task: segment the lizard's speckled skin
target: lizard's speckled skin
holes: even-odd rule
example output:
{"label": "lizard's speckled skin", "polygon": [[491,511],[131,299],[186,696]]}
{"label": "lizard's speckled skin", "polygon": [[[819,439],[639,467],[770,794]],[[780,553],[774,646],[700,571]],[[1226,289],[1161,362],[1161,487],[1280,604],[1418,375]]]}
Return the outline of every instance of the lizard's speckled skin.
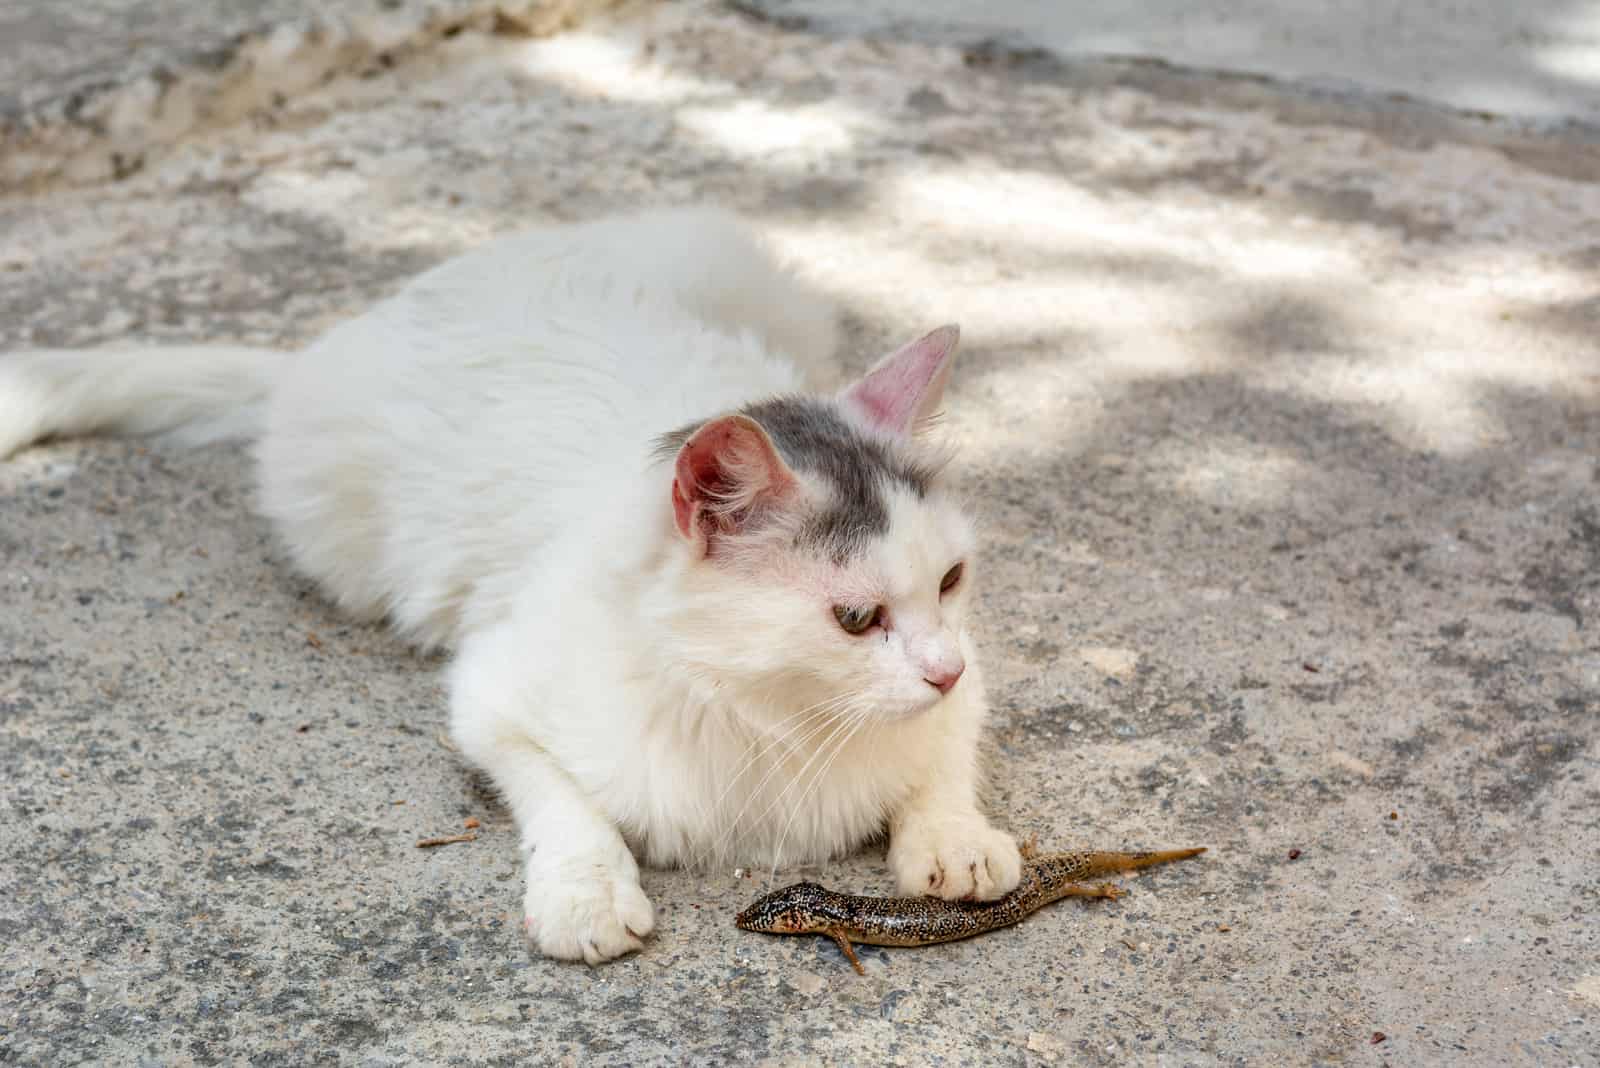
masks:
{"label": "lizard's speckled skin", "polygon": [[1069,895],[1115,899],[1124,891],[1112,884],[1081,885],[1088,878],[1189,858],[1205,852],[1205,847],[1155,852],[1076,851],[1037,856],[1031,844],[1022,850],[1025,860],[1021,881],[1009,894],[990,902],[948,901],[935,898],[886,898],[840,894],[813,883],[798,883],[767,894],[737,915],[735,922],[740,929],[773,934],[816,934],[832,937],[858,972],[865,974],[852,949],[852,942],[885,946],[921,946],[962,939],[1018,923],[1039,908]]}

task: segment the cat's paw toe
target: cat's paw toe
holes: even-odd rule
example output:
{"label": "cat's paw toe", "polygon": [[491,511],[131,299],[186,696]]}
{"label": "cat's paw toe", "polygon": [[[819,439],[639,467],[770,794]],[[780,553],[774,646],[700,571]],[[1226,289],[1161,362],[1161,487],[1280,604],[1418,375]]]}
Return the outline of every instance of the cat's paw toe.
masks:
{"label": "cat's paw toe", "polygon": [[635,871],[614,871],[603,865],[592,865],[586,872],[571,879],[530,877],[525,904],[525,928],[528,936],[541,953],[552,958],[597,964],[643,948],[643,940],[654,927],[654,908],[640,887]]}
{"label": "cat's paw toe", "polygon": [[949,900],[993,900],[1015,888],[1021,877],[1022,856],[1013,837],[979,820],[962,820],[900,831],[891,846],[890,862],[902,894],[935,896]]}

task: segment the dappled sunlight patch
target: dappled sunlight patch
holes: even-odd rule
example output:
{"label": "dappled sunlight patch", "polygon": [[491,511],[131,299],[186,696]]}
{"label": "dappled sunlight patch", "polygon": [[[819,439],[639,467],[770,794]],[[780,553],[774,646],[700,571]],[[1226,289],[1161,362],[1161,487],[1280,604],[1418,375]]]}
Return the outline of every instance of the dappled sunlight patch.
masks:
{"label": "dappled sunlight patch", "polygon": [[[1068,179],[983,161],[930,168],[903,166],[870,182],[864,218],[836,228],[825,222],[799,244],[833,251],[843,291],[885,319],[961,321],[967,346],[984,354],[963,371],[974,441],[979,461],[1057,452],[1087,439],[1106,412],[1141,383],[1201,376],[1233,376],[1247,387],[1344,408],[1351,422],[1372,425],[1406,448],[1455,456],[1498,445],[1512,433],[1495,395],[1501,391],[1594,397],[1600,380],[1583,367],[1593,348],[1553,348],[1538,308],[1556,314],[1591,295],[1588,273],[1537,247],[1459,242],[1424,248],[1410,245],[1401,231],[1341,228],[1307,217],[1273,218],[1259,206],[1156,191],[1140,200],[1091,190]],[[1304,471],[1285,458],[1233,469],[1198,457],[1178,483],[1196,496],[1255,495],[1246,503],[1265,504]],[[1474,219],[1485,238],[1566,211],[1592,194],[1560,180],[1524,175],[1541,192]],[[1482,194],[1429,167],[1424,185],[1468,213]],[[1409,157],[1414,164],[1482,162],[1478,150],[1444,146]],[[1396,187],[1394,204],[1375,201],[1382,210],[1422,211],[1414,189]]]}
{"label": "dappled sunlight patch", "polygon": [[1600,85],[1600,3],[1587,0],[1548,20],[1548,38],[1528,50],[1530,59],[1541,70],[1552,75],[1589,85]]}
{"label": "dappled sunlight patch", "polygon": [[[1361,364],[1335,360],[1318,361],[1297,370],[1297,391],[1372,412],[1391,437],[1417,450],[1459,455],[1505,443],[1515,435],[1488,401],[1488,386],[1508,384],[1508,379],[1494,372],[1515,364],[1486,352],[1452,349],[1416,352],[1408,359],[1398,358]],[[1553,385],[1550,380],[1518,374],[1509,379],[1521,378],[1538,388]]]}
{"label": "dappled sunlight patch", "polygon": [[[868,309],[903,331],[954,320],[962,325],[965,346],[1006,347],[1031,344],[1041,338],[1135,329],[1140,319],[1155,314],[1198,314],[1187,292],[1139,289],[1068,262],[1060,267],[1017,270],[1007,268],[1003,245],[978,250],[930,229],[920,240],[868,216],[835,223],[824,219],[808,227],[782,227],[781,245],[785,254],[806,265],[809,271],[829,278],[830,286],[858,308]],[[1147,302],[1161,301],[1160,312]]]}
{"label": "dappled sunlight patch", "polygon": [[1216,241],[1211,246],[1215,256],[1213,264],[1240,279],[1263,279],[1279,282],[1286,280],[1316,281],[1321,284],[1348,279],[1359,273],[1360,265],[1347,249],[1331,246],[1323,234],[1294,234],[1292,230],[1275,234],[1256,234],[1239,241]]}
{"label": "dappled sunlight patch", "polygon": [[654,61],[644,28],[633,24],[601,26],[591,29],[577,30],[546,39],[532,40],[508,52],[503,63],[516,73],[557,85],[573,93],[635,103],[664,105],[730,92],[732,87],[685,73]]}
{"label": "dappled sunlight patch", "polygon": [[[1581,264],[1600,253],[1600,225],[1570,227],[1573,240],[1587,242],[1560,256],[1536,247],[1466,245],[1439,249],[1410,273],[1426,284],[1447,283],[1458,291],[1458,297],[1472,300],[1476,315],[1514,319],[1521,306],[1590,299],[1597,296],[1593,270]],[[1585,218],[1600,220],[1600,195],[1591,204],[1581,205]]]}
{"label": "dappled sunlight patch", "polygon": [[678,124],[700,138],[737,157],[760,158],[781,155],[798,163],[816,161],[852,151],[862,137],[875,131],[880,125],[869,115],[835,102],[780,109],[763,100],[745,97],[721,105],[684,108],[675,114]]}
{"label": "dappled sunlight patch", "polygon": [[252,186],[251,193],[265,205],[290,210],[317,208],[324,213],[343,216],[343,209],[368,195],[369,183],[365,177],[349,170],[323,170],[319,171],[282,169],[263,174]]}
{"label": "dappled sunlight patch", "polygon": [[1352,347],[1348,352],[1280,353],[1243,371],[1244,382],[1266,392],[1289,392],[1314,402],[1339,404],[1376,423],[1394,440],[1419,451],[1459,455],[1504,443],[1515,436],[1494,400],[1507,392],[1600,400],[1600,379],[1595,376],[1592,348],[1557,349],[1542,343],[1538,327],[1525,327],[1478,296],[1443,286],[1420,289],[1409,285],[1400,291],[1380,291],[1349,302],[1353,316]]}
{"label": "dappled sunlight patch", "polygon": [[[899,169],[871,183],[872,212],[896,220],[895,241],[904,249],[908,233],[915,244],[906,252],[883,251],[898,261],[885,273],[903,282],[908,261],[949,263],[951,272],[984,287],[983,302],[1032,321],[1042,313],[1041,327],[1068,325],[1113,333],[1148,333],[1156,322],[1187,330],[1216,314],[1228,314],[1261,284],[1313,283],[1319,287],[1344,287],[1365,277],[1360,256],[1321,232],[1270,224],[1243,212],[1224,233],[1218,231],[1219,207],[1150,197],[1137,200],[1099,195],[1062,178],[985,163],[959,167]],[[1175,361],[1166,355],[1152,362],[1166,368]],[[1189,357],[1214,365],[1211,355]]]}
{"label": "dappled sunlight patch", "polygon": [[1011,241],[1030,248],[1113,249],[1126,256],[1149,255],[1152,259],[1201,261],[1211,252],[1207,243],[1175,226],[1169,208],[1152,202],[1138,209],[1101,196],[1067,179],[1048,174],[1008,168],[987,160],[966,165],[937,168],[903,166],[876,182],[876,199],[885,211],[931,230],[992,246]]}

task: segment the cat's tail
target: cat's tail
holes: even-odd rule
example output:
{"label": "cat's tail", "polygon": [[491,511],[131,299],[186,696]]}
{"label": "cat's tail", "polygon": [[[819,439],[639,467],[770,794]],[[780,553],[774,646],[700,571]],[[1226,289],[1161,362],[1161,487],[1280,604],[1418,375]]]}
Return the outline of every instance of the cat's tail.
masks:
{"label": "cat's tail", "polygon": [[190,346],[118,350],[46,350],[0,355],[0,460],[41,439],[102,433],[131,436],[168,433],[188,445],[257,434],[272,381],[288,359],[289,353],[230,346]]}

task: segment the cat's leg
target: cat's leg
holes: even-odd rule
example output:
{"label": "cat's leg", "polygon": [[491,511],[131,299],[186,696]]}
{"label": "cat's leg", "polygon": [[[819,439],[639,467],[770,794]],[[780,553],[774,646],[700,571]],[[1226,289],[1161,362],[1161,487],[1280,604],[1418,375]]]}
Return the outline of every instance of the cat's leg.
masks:
{"label": "cat's leg", "polygon": [[935,723],[929,724],[933,750],[929,775],[891,817],[889,863],[902,894],[909,896],[931,895],[947,899],[992,900],[1012,890],[1020,880],[1022,859],[1015,837],[992,826],[977,807],[977,736],[985,713],[984,696],[971,665],[966,676],[946,700],[951,703]]}
{"label": "cat's leg", "polygon": [[527,935],[545,956],[594,964],[640,949],[654,925],[653,906],[641,888],[637,863],[618,831],[581,795],[567,777],[531,741],[503,739],[471,755],[488,772],[515,815],[526,860],[524,922]]}
{"label": "cat's leg", "polygon": [[533,737],[511,703],[523,695],[496,672],[476,670],[505,664],[503,657],[477,658],[470,639],[452,673],[451,733],[465,756],[488,774],[515,817],[526,862],[525,929],[530,939],[546,956],[595,964],[641,948],[654,923],[653,907],[640,886],[638,864],[617,829]]}

